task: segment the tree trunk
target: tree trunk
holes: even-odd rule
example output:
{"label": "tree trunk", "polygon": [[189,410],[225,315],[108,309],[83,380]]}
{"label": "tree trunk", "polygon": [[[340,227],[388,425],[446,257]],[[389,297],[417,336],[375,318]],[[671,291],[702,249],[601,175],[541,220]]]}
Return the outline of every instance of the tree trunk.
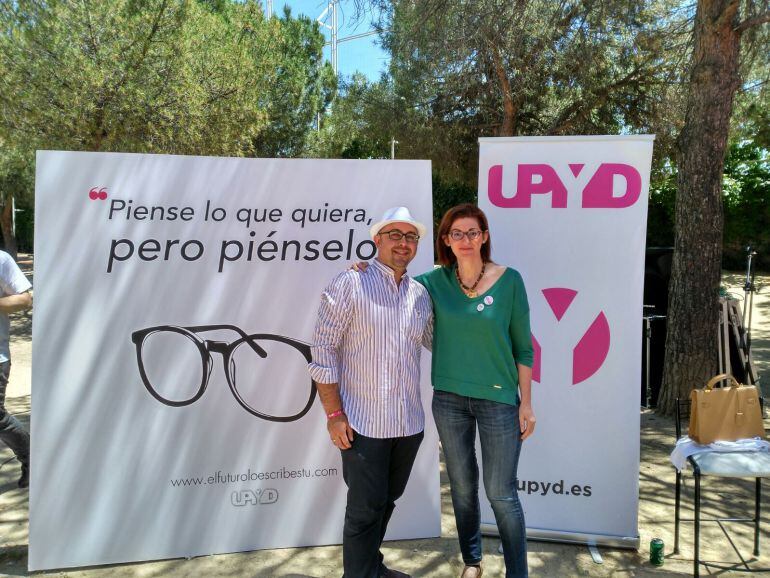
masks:
{"label": "tree trunk", "polygon": [[8,253],[16,260],[17,258],[17,246],[16,239],[13,233],[13,203],[11,198],[9,197],[0,212],[0,229],[2,233],[5,250]]}
{"label": "tree trunk", "polygon": [[740,45],[740,33],[737,29],[739,0],[699,0],[694,25],[694,44],[685,123],[678,140],[679,158],[678,189],[675,216],[676,221],[675,244],[670,285],[665,362],[658,411],[669,415],[675,412],[675,398],[686,398],[693,387],[701,387],[716,373],[718,362],[718,291],[721,273],[723,219],[722,188],[723,167],[734,94],[739,85],[738,61]]}
{"label": "tree trunk", "polygon": [[498,47],[492,43],[491,50],[495,70],[500,86],[503,103],[503,119],[501,124],[498,129],[497,136],[503,137],[515,135],[515,128],[517,112],[517,108],[514,103],[511,85]]}

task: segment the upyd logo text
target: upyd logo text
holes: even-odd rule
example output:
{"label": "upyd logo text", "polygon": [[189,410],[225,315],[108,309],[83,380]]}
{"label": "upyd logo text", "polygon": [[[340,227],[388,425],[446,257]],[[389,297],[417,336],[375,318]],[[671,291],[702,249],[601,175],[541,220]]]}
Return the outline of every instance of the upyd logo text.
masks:
{"label": "upyd logo text", "polygon": [[[585,170],[585,164],[568,164],[569,172],[563,167],[555,167],[544,163],[528,164],[523,163],[516,166],[514,194],[510,196],[503,194],[503,165],[490,166],[488,173],[488,194],[491,204],[501,208],[532,208],[532,195],[550,195],[550,207],[556,209],[567,208],[568,202],[572,205],[578,200],[574,198],[576,192],[580,191],[581,208],[598,209],[622,209],[632,206],[639,199],[642,187],[642,179],[637,169],[630,165],[621,163],[601,163],[593,173]],[[506,168],[506,179],[514,178],[513,172]]]}
{"label": "upyd logo text", "polygon": [[238,490],[231,492],[231,502],[233,506],[245,506],[249,505],[253,506],[277,503],[278,499],[278,489],[266,488],[264,489],[257,489],[253,490],[249,489]]}

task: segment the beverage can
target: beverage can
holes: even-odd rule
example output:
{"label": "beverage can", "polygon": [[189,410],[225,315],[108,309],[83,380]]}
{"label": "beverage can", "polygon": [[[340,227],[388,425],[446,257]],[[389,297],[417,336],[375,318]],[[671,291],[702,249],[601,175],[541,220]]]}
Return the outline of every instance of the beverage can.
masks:
{"label": "beverage can", "polygon": [[650,564],[657,566],[662,566],[664,563],[664,543],[662,539],[658,538],[653,538],[650,543]]}

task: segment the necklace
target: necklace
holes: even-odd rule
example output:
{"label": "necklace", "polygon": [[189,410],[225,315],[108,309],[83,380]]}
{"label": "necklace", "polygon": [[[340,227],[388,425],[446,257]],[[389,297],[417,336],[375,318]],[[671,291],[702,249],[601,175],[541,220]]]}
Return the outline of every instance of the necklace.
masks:
{"label": "necklace", "polygon": [[463,291],[468,297],[473,298],[477,297],[478,295],[476,288],[483,277],[485,272],[485,268],[486,264],[483,262],[481,271],[479,275],[476,280],[471,287],[467,287],[462,281],[459,271],[459,266],[456,266],[455,272],[456,274],[456,278]]}

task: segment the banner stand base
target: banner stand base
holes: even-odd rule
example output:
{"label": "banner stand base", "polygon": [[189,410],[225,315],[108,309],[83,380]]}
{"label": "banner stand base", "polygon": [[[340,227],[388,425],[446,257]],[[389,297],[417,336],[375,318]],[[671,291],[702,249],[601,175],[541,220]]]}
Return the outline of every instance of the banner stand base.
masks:
{"label": "banner stand base", "polygon": [[[617,548],[639,550],[640,540],[638,535],[634,537],[628,537],[609,535],[603,535],[534,528],[527,527],[527,539],[530,540],[574,544],[603,546]],[[481,523],[481,533],[486,536],[493,536],[498,537],[499,533],[496,525]]]}

